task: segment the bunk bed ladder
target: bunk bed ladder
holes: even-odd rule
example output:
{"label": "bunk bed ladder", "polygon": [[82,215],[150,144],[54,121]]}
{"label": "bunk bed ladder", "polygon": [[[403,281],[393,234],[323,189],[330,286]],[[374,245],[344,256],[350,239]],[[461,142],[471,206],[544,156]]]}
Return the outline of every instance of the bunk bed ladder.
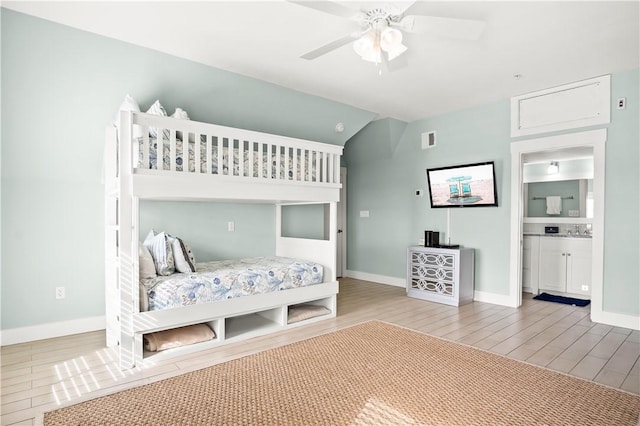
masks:
{"label": "bunk bed ladder", "polygon": [[[118,198],[117,163],[115,144],[117,140],[117,130],[113,125],[106,129],[104,161],[105,162],[104,173],[105,197],[104,204],[105,212],[105,278],[105,300],[110,301],[117,301],[119,297],[117,284],[119,272],[118,263]],[[108,347],[117,347],[119,339],[119,304],[107,302],[105,309],[106,335],[106,343]]]}
{"label": "bunk bed ladder", "polygon": [[[118,135],[115,127],[107,129],[107,140],[112,142],[106,144],[105,153],[105,297],[113,303],[106,303],[106,313],[107,346],[118,348],[121,369],[133,368],[135,364],[134,352],[135,338],[133,331],[133,315],[136,311],[135,304],[137,297],[132,288],[137,288],[138,272],[138,248],[137,227],[138,199],[132,195],[132,176],[133,172],[132,155],[132,113],[122,111],[120,135]],[[149,155],[143,151],[143,157]]]}

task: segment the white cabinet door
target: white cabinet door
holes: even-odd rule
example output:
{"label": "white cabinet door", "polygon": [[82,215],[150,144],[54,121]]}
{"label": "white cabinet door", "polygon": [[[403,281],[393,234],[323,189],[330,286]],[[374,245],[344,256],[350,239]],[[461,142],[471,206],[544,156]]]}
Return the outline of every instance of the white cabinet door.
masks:
{"label": "white cabinet door", "polygon": [[560,238],[542,237],[540,243],[539,286],[539,290],[553,290],[562,292],[566,292],[566,279],[567,273],[566,252],[566,248],[564,244],[564,238]]}
{"label": "white cabinet door", "polygon": [[591,295],[591,274],[592,258],[591,239],[571,239],[569,242],[569,247],[567,251],[567,288],[565,292],[583,295]]}
{"label": "white cabinet door", "polygon": [[539,246],[540,236],[534,236],[526,235],[523,239],[523,256],[522,260],[523,266],[522,284],[524,292],[530,292],[534,294],[538,294],[539,277],[538,279],[539,271],[539,253],[540,249]]}

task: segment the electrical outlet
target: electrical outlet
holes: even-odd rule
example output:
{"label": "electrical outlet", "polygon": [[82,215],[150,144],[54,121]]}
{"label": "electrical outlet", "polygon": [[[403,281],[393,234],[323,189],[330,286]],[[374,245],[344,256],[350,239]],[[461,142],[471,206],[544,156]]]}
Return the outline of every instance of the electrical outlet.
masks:
{"label": "electrical outlet", "polygon": [[425,242],[424,238],[420,238],[418,242],[418,243],[420,246],[424,246]]}
{"label": "electrical outlet", "polygon": [[370,212],[367,210],[362,210],[364,211],[360,211],[360,217],[363,218],[368,218],[370,216]]}
{"label": "electrical outlet", "polygon": [[235,223],[233,221],[229,221],[228,224],[228,232],[234,232],[235,230]]}
{"label": "electrical outlet", "polygon": [[55,291],[55,295],[56,299],[64,299],[66,296],[66,292],[65,287],[56,287]]}
{"label": "electrical outlet", "polygon": [[589,291],[589,286],[587,285],[582,285],[581,287],[581,291]]}
{"label": "electrical outlet", "polygon": [[626,98],[624,97],[617,99],[617,109],[625,109],[626,107]]}

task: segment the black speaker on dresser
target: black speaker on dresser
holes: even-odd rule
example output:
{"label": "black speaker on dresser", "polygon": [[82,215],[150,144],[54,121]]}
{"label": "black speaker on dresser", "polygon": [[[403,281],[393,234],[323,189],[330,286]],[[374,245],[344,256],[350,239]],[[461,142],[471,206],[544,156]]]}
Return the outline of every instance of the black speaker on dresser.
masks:
{"label": "black speaker on dresser", "polygon": [[435,247],[439,246],[439,233],[438,231],[434,231],[426,230],[425,233],[425,237],[424,239],[425,243],[425,247]]}

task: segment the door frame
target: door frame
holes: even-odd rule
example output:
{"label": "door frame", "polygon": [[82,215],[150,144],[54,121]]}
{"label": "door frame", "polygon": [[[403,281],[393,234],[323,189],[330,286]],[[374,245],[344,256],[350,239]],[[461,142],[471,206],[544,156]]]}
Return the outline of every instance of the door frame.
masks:
{"label": "door frame", "polygon": [[337,258],[341,267],[336,269],[336,277],[342,277],[347,269],[347,240],[346,236],[347,226],[347,171],[346,167],[340,167],[340,181],[342,186],[340,190],[340,198],[337,211],[338,217],[337,223],[338,227],[338,232],[342,231],[341,244],[337,244]]}
{"label": "door frame", "polygon": [[592,222],[592,267],[591,320],[595,322],[606,322],[603,310],[604,233],[605,173],[605,145],[607,138],[607,128],[594,130],[511,142],[511,176],[510,253],[509,296],[510,306],[519,307],[522,303],[522,257],[524,204],[523,199],[523,155],[530,153],[576,147],[589,147],[593,148],[594,174],[593,182],[594,216]]}

